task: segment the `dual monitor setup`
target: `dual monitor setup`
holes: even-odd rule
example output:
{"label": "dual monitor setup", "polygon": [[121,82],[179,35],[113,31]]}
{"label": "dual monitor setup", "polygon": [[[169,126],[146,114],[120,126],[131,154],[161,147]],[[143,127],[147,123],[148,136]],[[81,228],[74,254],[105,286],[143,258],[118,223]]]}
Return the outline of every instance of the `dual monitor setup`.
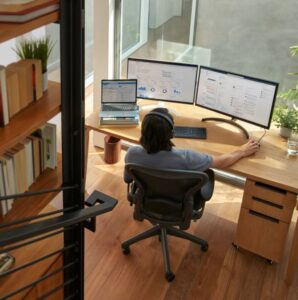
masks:
{"label": "dual monitor setup", "polygon": [[[102,104],[105,104],[105,99],[113,103],[132,103],[132,111],[135,110],[137,98],[195,105],[227,116],[232,118],[230,120],[222,118],[207,118],[201,120],[206,121],[210,120],[221,121],[230,123],[242,129],[248,139],[248,134],[245,129],[234,121],[238,119],[264,128],[269,130],[274,105],[278,87],[278,83],[224,71],[208,67],[182,63],[157,61],[141,59],[129,58],[127,64],[127,80],[102,80]],[[204,139],[204,132],[201,131],[194,132],[194,135],[201,134]]]}

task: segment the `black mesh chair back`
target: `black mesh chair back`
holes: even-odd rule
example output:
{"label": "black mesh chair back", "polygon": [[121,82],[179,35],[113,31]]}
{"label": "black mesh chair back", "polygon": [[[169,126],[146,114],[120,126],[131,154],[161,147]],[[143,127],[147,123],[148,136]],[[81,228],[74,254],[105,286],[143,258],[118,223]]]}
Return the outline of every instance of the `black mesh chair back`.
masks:
{"label": "black mesh chair back", "polygon": [[208,175],[204,172],[167,169],[154,169],[135,164],[129,164],[125,166],[128,173],[129,173],[138,188],[133,197],[133,201],[135,205],[135,210],[134,217],[139,220],[147,219],[153,223],[157,223],[161,222],[173,225],[179,225],[180,228],[187,229],[191,223],[194,201],[194,196],[208,180]]}

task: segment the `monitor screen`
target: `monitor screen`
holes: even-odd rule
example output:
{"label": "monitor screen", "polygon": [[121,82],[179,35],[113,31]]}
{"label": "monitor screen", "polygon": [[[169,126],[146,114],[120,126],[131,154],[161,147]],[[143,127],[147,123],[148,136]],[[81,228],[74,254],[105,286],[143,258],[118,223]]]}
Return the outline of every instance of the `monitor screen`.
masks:
{"label": "monitor screen", "polygon": [[137,97],[139,98],[174,102],[190,104],[193,104],[195,95],[198,66],[196,65],[177,63],[167,62],[148,60],[129,58],[127,68],[127,78],[134,78],[138,80]]}
{"label": "monitor screen", "polygon": [[101,81],[101,88],[102,98],[101,96],[102,103],[135,103],[137,98],[136,96],[137,90],[137,80],[134,79],[130,80],[106,80],[106,79]]}
{"label": "monitor screen", "polygon": [[199,75],[196,101],[196,105],[224,114],[233,118],[245,121],[268,129],[270,126],[271,118],[277,92],[278,87],[278,83],[250,77],[224,71],[202,66],[201,65]]}

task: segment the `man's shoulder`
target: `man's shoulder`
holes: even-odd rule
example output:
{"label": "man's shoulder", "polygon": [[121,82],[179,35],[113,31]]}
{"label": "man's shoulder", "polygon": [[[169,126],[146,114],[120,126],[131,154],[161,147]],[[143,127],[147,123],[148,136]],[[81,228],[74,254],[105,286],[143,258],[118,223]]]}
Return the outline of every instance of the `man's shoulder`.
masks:
{"label": "man's shoulder", "polygon": [[129,148],[127,152],[127,154],[132,153],[137,153],[142,152],[145,150],[140,146],[136,145],[136,146],[129,147]]}

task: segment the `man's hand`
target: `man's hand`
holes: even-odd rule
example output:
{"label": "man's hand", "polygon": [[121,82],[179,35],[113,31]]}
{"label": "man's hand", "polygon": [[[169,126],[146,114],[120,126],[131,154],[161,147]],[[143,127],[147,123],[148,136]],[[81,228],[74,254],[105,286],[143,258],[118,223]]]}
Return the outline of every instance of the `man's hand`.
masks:
{"label": "man's hand", "polygon": [[241,150],[243,154],[242,157],[246,157],[251,155],[258,151],[260,147],[260,144],[256,141],[252,139],[250,139],[247,143],[240,146],[240,152]]}
{"label": "man's hand", "polygon": [[245,144],[241,146],[236,150],[230,153],[224,154],[218,156],[214,156],[213,159],[213,163],[212,161],[211,167],[218,168],[224,168],[228,167],[232,165],[242,158],[249,156],[255,153],[259,150],[260,146],[260,144],[256,141],[251,139]]}

